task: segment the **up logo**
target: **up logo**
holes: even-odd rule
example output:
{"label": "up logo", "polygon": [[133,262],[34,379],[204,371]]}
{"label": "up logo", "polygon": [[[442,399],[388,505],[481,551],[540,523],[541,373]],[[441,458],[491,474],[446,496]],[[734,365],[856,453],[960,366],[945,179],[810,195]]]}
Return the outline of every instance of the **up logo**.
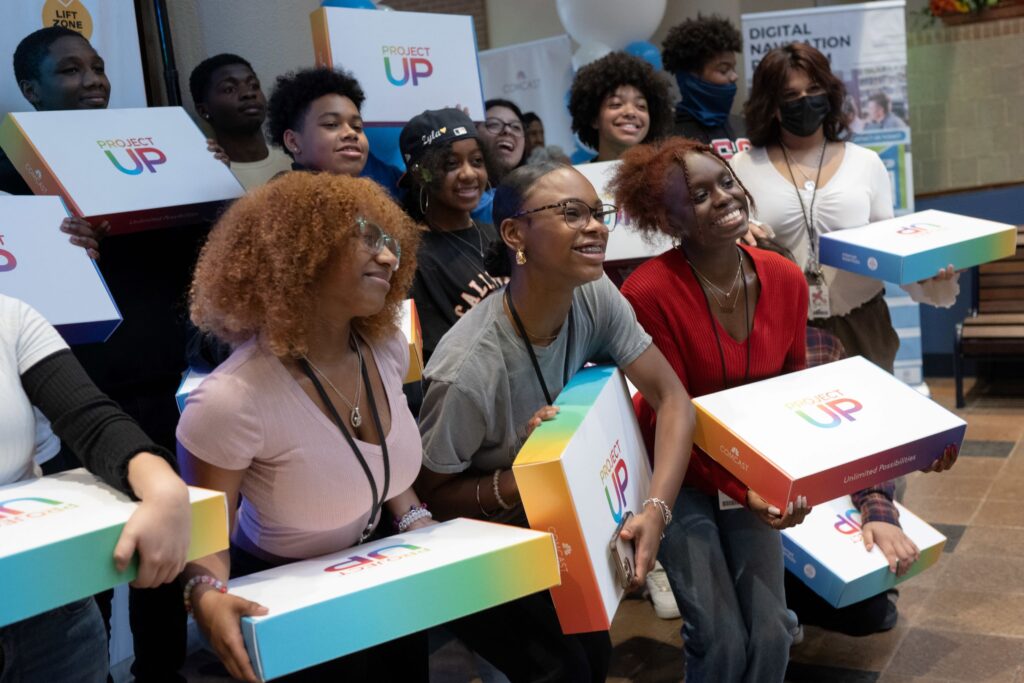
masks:
{"label": "up logo", "polygon": [[[433,63],[428,59],[430,47],[413,47],[385,45],[382,49],[384,60],[385,73],[389,82],[396,86],[402,86],[410,82],[414,87],[419,85],[420,81],[429,77],[433,74]],[[397,76],[398,64],[401,64],[401,76]]]}
{"label": "up logo", "polygon": [[900,227],[897,231],[897,234],[908,236],[919,236],[935,232],[941,230],[941,226],[933,224],[921,223],[915,223],[909,225]]}
{"label": "up logo", "polygon": [[22,497],[0,501],[0,527],[31,521],[38,518],[73,509],[79,507],[75,504],[52,499],[37,497]]}
{"label": "up logo", "polygon": [[855,399],[846,396],[839,390],[833,390],[824,393],[787,403],[785,407],[813,426],[821,428],[836,428],[845,422],[852,422],[856,421],[853,414],[863,409],[863,405]]}
{"label": "up logo", "polygon": [[13,270],[17,265],[17,261],[13,253],[8,250],[3,248],[4,244],[4,236],[0,233],[0,273]]}
{"label": "up logo", "polygon": [[844,535],[853,535],[861,533],[861,516],[858,510],[851,508],[842,513],[836,515],[837,520],[834,524],[834,528],[840,533]]}
{"label": "up logo", "polygon": [[353,555],[340,562],[334,564],[325,568],[324,572],[335,572],[343,575],[360,571],[381,565],[416,554],[427,552],[427,548],[409,544],[395,544],[380,548],[362,555]]}
{"label": "up logo", "polygon": [[620,522],[627,507],[626,490],[628,486],[629,478],[627,463],[621,457],[621,446],[617,439],[601,470],[601,478],[610,512],[616,524]]}
{"label": "up logo", "polygon": [[[167,157],[161,150],[153,146],[152,137],[97,140],[97,144],[117,170],[128,175],[139,175],[147,170],[151,173],[155,173],[157,165],[166,163]],[[122,163],[122,159],[127,159],[126,163]]]}
{"label": "up logo", "polygon": [[844,420],[854,423],[853,413],[860,411],[863,407],[861,403],[851,398],[840,398],[825,403],[821,403],[814,406],[824,415],[820,415],[812,410],[810,415],[802,409],[795,412],[806,421],[814,426],[822,428],[832,428],[840,426]]}

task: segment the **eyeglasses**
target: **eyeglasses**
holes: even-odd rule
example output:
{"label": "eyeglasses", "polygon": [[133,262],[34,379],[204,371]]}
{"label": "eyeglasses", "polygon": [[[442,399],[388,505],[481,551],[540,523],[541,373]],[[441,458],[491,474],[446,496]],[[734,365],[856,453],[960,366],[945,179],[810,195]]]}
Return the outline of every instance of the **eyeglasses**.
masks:
{"label": "eyeglasses", "polygon": [[617,224],[618,210],[616,206],[609,204],[600,204],[594,208],[580,200],[570,199],[557,203],[519,212],[510,217],[514,219],[548,209],[561,209],[566,225],[573,230],[580,230],[589,224],[592,217],[602,222],[609,231],[613,231]]}
{"label": "eyeglasses", "polygon": [[401,257],[401,247],[397,240],[386,232],[378,225],[369,221],[360,215],[355,222],[362,242],[373,256],[380,254],[383,249],[387,248],[396,258],[394,270],[398,269]]}
{"label": "eyeglasses", "polygon": [[483,124],[486,131],[493,135],[499,135],[507,128],[514,137],[524,137],[524,127],[520,121],[507,122],[499,118],[492,117],[486,118]]}

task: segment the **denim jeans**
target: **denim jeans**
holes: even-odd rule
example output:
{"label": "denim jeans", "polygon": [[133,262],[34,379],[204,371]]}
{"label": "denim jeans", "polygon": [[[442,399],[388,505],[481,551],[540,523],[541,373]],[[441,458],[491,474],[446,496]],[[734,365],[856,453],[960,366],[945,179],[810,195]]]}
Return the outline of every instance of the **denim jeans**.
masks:
{"label": "denim jeans", "polygon": [[89,597],[5,627],[0,628],[0,683],[56,683],[66,681],[86,683],[105,683],[108,670],[107,640],[101,616],[93,598]]}
{"label": "denim jeans", "polygon": [[784,680],[795,621],[786,608],[784,585],[784,566],[779,533],[766,525],[747,509],[720,510],[717,496],[709,496],[691,488],[683,488],[676,502],[672,521],[660,546],[659,559],[665,570],[684,620],[683,631],[687,683],[710,681],[716,683],[780,683]]}

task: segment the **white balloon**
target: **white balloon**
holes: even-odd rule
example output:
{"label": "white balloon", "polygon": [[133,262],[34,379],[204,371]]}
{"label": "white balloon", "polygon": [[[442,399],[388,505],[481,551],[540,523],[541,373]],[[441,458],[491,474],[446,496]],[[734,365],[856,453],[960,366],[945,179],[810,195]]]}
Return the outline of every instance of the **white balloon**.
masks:
{"label": "white balloon", "polygon": [[571,37],[580,45],[595,44],[607,45],[614,50],[622,49],[632,41],[647,40],[657,29],[664,15],[667,0],[556,0],[556,6],[562,24]]}
{"label": "white balloon", "polygon": [[595,43],[588,43],[580,46],[572,56],[572,64],[574,71],[578,71],[583,66],[599,59],[612,52],[612,49],[606,45]]}

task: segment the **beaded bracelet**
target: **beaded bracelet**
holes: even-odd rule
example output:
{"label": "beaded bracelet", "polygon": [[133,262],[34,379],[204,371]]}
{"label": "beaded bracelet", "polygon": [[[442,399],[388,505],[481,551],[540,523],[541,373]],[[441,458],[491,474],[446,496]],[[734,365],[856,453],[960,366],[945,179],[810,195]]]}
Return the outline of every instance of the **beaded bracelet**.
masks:
{"label": "beaded bracelet", "polygon": [[659,498],[654,497],[643,500],[642,507],[646,508],[647,504],[653,504],[658,507],[662,515],[664,523],[666,527],[671,523],[673,517],[670,509],[666,502]]}
{"label": "beaded bracelet", "polygon": [[404,514],[394,525],[401,534],[408,530],[410,526],[421,519],[433,519],[432,513],[427,508],[426,503],[420,503],[422,504],[410,506],[409,511]]}
{"label": "beaded bracelet", "polygon": [[506,503],[500,494],[499,481],[500,476],[503,470],[499,469],[494,472],[492,483],[492,488],[496,500],[502,509],[509,510],[513,508],[513,506]]}
{"label": "beaded bracelet", "polygon": [[222,594],[227,593],[228,586],[215,577],[207,575],[199,575],[191,578],[186,584],[183,591],[184,604],[187,613],[192,614],[192,604],[191,597],[194,587],[199,584],[204,584],[209,585]]}

